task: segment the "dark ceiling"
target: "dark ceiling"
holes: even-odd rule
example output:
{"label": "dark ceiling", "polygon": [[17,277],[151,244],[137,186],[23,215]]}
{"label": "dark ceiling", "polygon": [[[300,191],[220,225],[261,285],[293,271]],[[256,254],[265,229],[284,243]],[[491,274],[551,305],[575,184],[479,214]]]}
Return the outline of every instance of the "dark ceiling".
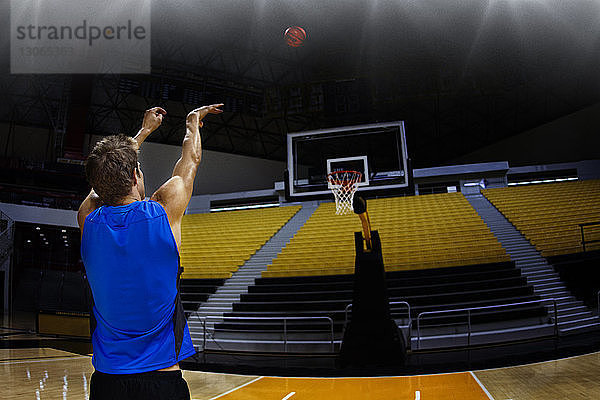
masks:
{"label": "dark ceiling", "polygon": [[[481,147],[568,114],[600,101],[600,2],[553,0],[370,0],[256,0],[169,0],[152,2],[152,75],[91,76],[93,90],[87,131],[96,135],[135,130],[142,109],[153,104],[166,106],[170,114],[155,141],[174,144],[181,142],[183,117],[194,103],[225,101],[227,113],[208,124],[204,131],[205,148],[273,159],[285,160],[285,134],[289,132],[380,121],[405,120],[409,153],[417,167],[439,165]],[[18,118],[21,123],[33,122],[32,113],[18,112],[24,100],[7,94],[7,100],[0,108],[0,119]],[[287,26],[302,25],[309,37],[301,48],[287,47],[282,36]],[[20,79],[25,87],[36,77],[9,76],[7,63],[2,63],[1,85],[5,90],[12,79]],[[37,77],[39,85],[47,85],[49,81],[66,78],[58,76]]]}

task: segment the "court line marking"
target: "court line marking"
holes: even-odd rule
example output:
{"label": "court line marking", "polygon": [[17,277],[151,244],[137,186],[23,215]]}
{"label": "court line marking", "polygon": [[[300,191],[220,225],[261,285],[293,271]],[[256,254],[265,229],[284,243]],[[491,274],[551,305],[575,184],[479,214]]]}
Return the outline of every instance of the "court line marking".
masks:
{"label": "court line marking", "polygon": [[72,360],[79,359],[83,358],[88,359],[90,358],[87,356],[75,356],[73,357],[65,357],[49,359],[42,359],[32,360],[22,361],[18,361],[0,362],[0,365],[14,364],[31,363],[48,362],[57,361]]}
{"label": "court line marking", "polygon": [[420,400],[420,391],[415,391],[415,400]]}
{"label": "court line marking", "polygon": [[290,392],[289,394],[285,396],[282,400],[287,400],[296,394],[296,392]]}
{"label": "court line marking", "polygon": [[197,370],[185,369],[181,369],[181,370],[186,372],[187,373],[198,373],[203,374],[224,375],[232,376],[249,377],[253,377],[255,378],[259,376],[255,375],[249,375],[230,373],[217,372],[205,371]]}
{"label": "court line marking", "polygon": [[226,392],[220,394],[216,396],[211,398],[210,400],[214,400],[224,396],[233,392],[244,387],[253,383],[263,378],[263,376],[261,376],[259,377],[254,379],[230,390]]}
{"label": "court line marking", "polygon": [[474,371],[468,371],[481,388],[488,397],[490,400],[494,400],[494,399],[489,392],[477,377],[473,372]]}
{"label": "court line marking", "polygon": [[600,355],[600,352],[590,352],[592,353],[587,353],[583,354],[560,358],[543,361],[534,362],[522,364],[500,367],[489,368],[476,370],[477,372],[482,371],[489,371],[503,369],[520,367],[524,366],[528,366],[547,363],[561,361],[585,356],[597,354]]}
{"label": "court line marking", "polygon": [[49,356],[33,357],[29,357],[13,358],[1,359],[0,362],[24,361],[27,360],[42,360],[46,359],[63,358],[70,358],[79,357],[83,355],[76,355],[70,356],[62,355],[58,355],[56,356]]}
{"label": "court line marking", "polygon": [[469,370],[462,370],[464,371],[446,372],[428,374],[408,375],[404,375],[366,376],[328,376],[324,377],[306,376],[286,376],[268,375],[262,376],[266,378],[287,379],[367,379],[390,378],[405,378],[409,377],[432,376],[444,375],[463,374],[468,374]]}

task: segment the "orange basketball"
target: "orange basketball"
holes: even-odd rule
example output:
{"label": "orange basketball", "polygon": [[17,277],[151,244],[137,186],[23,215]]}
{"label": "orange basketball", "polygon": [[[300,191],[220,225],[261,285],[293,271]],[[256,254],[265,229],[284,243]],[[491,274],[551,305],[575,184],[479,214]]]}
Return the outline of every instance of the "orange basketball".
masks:
{"label": "orange basketball", "polygon": [[284,38],[289,46],[294,47],[298,47],[302,45],[307,37],[305,30],[301,27],[297,26],[292,26],[287,28],[284,34]]}

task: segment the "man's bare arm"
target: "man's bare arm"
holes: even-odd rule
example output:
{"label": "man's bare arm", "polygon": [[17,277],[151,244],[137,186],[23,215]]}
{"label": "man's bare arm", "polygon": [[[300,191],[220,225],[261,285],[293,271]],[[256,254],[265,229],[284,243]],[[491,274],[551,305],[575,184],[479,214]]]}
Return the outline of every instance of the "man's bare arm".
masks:
{"label": "man's bare arm", "polygon": [[218,114],[223,112],[220,108],[224,105],[222,103],[198,108],[189,113],[186,119],[186,134],[183,141],[182,148],[182,155],[176,163],[171,178],[154,193],[151,199],[157,201],[163,205],[171,222],[179,221],[184,213],[193,191],[193,185],[199,163],[200,164],[202,153],[202,148],[200,132],[199,128],[203,126],[202,119],[209,114]]}
{"label": "man's bare arm", "polygon": [[146,110],[143,119],[142,126],[134,138],[137,143],[138,149],[148,136],[161,125],[163,119],[166,114],[166,112],[163,108],[159,107],[153,107],[153,108]]}

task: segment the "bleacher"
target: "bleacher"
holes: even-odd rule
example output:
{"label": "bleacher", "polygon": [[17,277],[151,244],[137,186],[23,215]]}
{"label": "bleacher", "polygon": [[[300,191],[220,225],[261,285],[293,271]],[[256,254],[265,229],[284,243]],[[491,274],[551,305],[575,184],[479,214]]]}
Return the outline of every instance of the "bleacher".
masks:
{"label": "bleacher", "polygon": [[[282,321],[259,319],[261,317],[291,317],[324,316],[332,318],[338,340],[344,327],[346,306],[352,302],[353,275],[330,275],[305,277],[259,278],[233,306],[233,312],[225,314],[225,322],[215,325],[215,337],[225,337],[233,332],[245,332],[254,338],[261,337],[267,338],[282,330]],[[414,321],[421,312],[534,301],[539,300],[513,261],[465,266],[387,272],[387,285],[390,302],[405,301],[411,305],[411,316]],[[548,323],[546,310],[540,303],[488,310],[472,311],[471,321],[474,326],[500,323],[504,328]],[[421,327],[440,334],[456,332],[465,327],[466,317],[464,313],[438,316],[422,319]],[[289,320],[286,328],[288,333],[301,332],[322,332],[325,339],[330,325],[326,320]],[[407,317],[405,309],[396,309],[392,314],[399,323]],[[245,317],[254,317],[258,319],[242,319]]]}
{"label": "bleacher", "polygon": [[[509,261],[507,253],[461,193],[422,196],[402,197],[368,200],[368,207],[373,229],[378,230],[381,238],[386,272],[446,267]],[[262,275],[264,277],[272,277],[352,274],[354,270],[354,232],[361,230],[360,222],[355,215],[336,216],[334,203],[325,203],[320,205],[312,216]]]}
{"label": "bleacher", "polygon": [[225,279],[182,279],[180,283],[181,300],[184,310],[186,313],[186,317],[192,312],[197,310],[201,303],[206,302],[209,296],[215,292],[217,288],[223,285]]}
{"label": "bleacher", "polygon": [[227,279],[275,234],[291,218],[300,210],[300,206],[282,207],[185,215],[182,222],[182,241],[180,253],[181,264],[184,269],[181,279]]}
{"label": "bleacher", "polygon": [[[564,254],[575,253],[583,251],[580,224],[595,222],[600,222],[600,180],[581,181],[541,184],[484,190],[483,193],[487,198],[536,248],[545,257],[549,257]],[[600,226],[596,225],[585,228],[585,241],[600,240]],[[600,249],[600,243],[592,243],[587,246],[587,250]]]}

